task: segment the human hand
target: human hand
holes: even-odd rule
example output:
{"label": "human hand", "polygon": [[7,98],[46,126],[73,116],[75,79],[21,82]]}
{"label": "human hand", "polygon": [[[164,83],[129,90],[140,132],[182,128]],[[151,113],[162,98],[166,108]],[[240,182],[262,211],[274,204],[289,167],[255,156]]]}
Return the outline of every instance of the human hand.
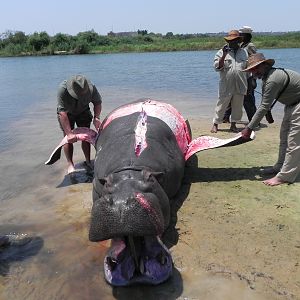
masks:
{"label": "human hand", "polygon": [[67,139],[68,143],[73,143],[77,142],[77,138],[76,134],[75,134],[71,132],[71,134],[70,132],[67,136]]}
{"label": "human hand", "polygon": [[252,132],[252,129],[251,129],[247,127],[246,127],[241,131],[241,135],[243,139],[248,140],[249,140]]}
{"label": "human hand", "polygon": [[227,54],[228,53],[230,49],[228,45],[226,45],[228,44],[224,45],[223,49],[222,47],[223,53],[223,54]]}

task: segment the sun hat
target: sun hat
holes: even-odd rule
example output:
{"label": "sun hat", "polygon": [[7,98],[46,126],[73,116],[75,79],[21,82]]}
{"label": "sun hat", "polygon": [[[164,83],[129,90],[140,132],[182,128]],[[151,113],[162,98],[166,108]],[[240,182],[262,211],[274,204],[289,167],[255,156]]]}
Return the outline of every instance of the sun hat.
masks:
{"label": "sun hat", "polygon": [[239,31],[241,33],[247,33],[251,34],[253,31],[251,27],[249,26],[242,26],[241,30],[240,28]]}
{"label": "sun hat", "polygon": [[240,34],[238,30],[233,30],[229,31],[228,35],[223,38],[227,41],[231,41],[236,39],[240,39],[241,38]]}
{"label": "sun hat", "polygon": [[75,75],[68,79],[66,84],[68,93],[74,98],[78,100],[82,98],[84,98],[91,95],[93,91],[93,86],[90,80],[85,77],[86,76],[80,75]]}
{"label": "sun hat", "polygon": [[262,63],[266,63],[272,66],[274,65],[275,61],[274,59],[266,59],[262,53],[256,53],[254,54],[249,56],[247,64],[247,68],[242,71],[247,71],[251,70]]}

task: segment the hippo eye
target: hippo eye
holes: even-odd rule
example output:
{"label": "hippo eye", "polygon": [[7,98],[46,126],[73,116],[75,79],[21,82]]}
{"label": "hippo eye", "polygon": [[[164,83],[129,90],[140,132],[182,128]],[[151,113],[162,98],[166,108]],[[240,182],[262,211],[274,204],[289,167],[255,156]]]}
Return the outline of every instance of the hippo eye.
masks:
{"label": "hippo eye", "polygon": [[107,181],[105,178],[100,178],[98,179],[100,183],[100,184],[104,186]]}
{"label": "hippo eye", "polygon": [[111,174],[103,178],[98,178],[98,180],[100,183],[100,184],[104,186],[105,185],[111,185],[113,181],[113,175]]}

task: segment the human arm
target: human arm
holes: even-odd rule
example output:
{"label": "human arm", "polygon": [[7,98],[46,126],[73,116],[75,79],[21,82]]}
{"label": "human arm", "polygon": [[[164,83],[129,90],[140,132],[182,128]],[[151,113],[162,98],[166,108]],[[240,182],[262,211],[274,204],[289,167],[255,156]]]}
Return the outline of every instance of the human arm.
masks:
{"label": "human arm", "polygon": [[94,104],[94,115],[93,122],[94,126],[97,131],[99,130],[101,124],[100,117],[102,107],[101,103],[96,103],[98,104]]}
{"label": "human arm", "polygon": [[249,122],[248,127],[252,129],[253,129],[258,126],[261,121],[265,116],[268,111],[269,111],[272,104],[275,99],[276,99],[281,88],[281,84],[276,80],[269,80],[269,79],[265,82],[263,82],[262,94],[262,98],[261,103],[251,121]]}
{"label": "human arm", "polygon": [[249,56],[254,54],[257,53],[257,49],[255,45],[254,44],[250,42],[247,47],[247,51]]}
{"label": "human arm", "polygon": [[96,130],[98,131],[101,125],[100,116],[102,108],[102,100],[101,96],[98,91],[95,85],[93,87],[92,101],[94,108],[94,114],[93,123]]}
{"label": "human arm", "polygon": [[67,113],[68,109],[67,108],[66,102],[66,98],[68,94],[66,87],[66,81],[63,81],[60,85],[58,90],[57,97],[57,112],[59,121],[62,128],[65,134],[69,143],[73,143],[77,141],[76,135],[74,134],[73,134]]}
{"label": "human arm", "polygon": [[223,48],[219,50],[215,56],[214,61],[214,66],[217,72],[223,69],[224,65],[224,61],[226,56],[229,51],[228,45],[226,44]]}
{"label": "human arm", "polygon": [[76,134],[73,133],[70,124],[69,119],[67,113],[67,112],[62,111],[58,113],[60,123],[64,132],[67,137],[68,144],[69,143],[73,143],[77,141],[77,139]]}

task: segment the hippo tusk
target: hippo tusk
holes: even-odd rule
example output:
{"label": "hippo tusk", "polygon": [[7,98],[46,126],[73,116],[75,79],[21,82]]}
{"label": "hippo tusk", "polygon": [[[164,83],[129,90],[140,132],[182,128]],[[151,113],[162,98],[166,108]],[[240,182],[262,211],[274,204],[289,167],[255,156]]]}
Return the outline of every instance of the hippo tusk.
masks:
{"label": "hippo tusk", "polygon": [[128,236],[128,240],[130,248],[130,250],[132,254],[132,256],[134,260],[136,269],[139,269],[139,265],[136,251],[135,246],[133,239],[133,237],[132,236]]}

